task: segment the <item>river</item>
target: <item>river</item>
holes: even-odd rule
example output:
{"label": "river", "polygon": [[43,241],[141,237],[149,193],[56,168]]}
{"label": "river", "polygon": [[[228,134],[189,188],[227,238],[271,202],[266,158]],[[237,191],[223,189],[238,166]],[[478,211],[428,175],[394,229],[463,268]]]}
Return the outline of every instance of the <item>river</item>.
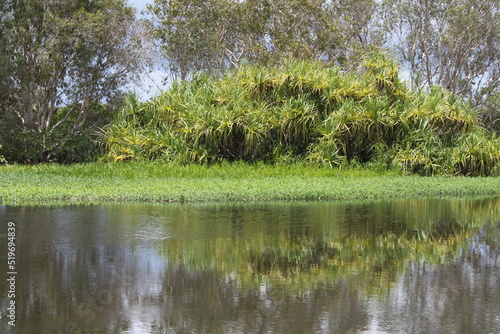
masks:
{"label": "river", "polygon": [[[0,274],[4,276],[0,281],[1,333],[82,333],[346,333],[500,333],[500,199],[442,198],[356,201],[181,204],[162,203],[47,206],[0,206]],[[9,222],[15,224],[15,274],[9,275],[7,246]],[[15,301],[15,328],[8,314],[11,300]],[[9,297],[11,275],[15,280],[15,298]]]}

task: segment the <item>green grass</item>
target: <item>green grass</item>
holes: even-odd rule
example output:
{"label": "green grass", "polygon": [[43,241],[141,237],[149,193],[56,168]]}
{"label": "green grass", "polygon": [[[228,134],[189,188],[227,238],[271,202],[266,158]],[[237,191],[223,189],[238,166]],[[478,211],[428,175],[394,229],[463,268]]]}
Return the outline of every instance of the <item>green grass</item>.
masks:
{"label": "green grass", "polygon": [[4,204],[23,204],[34,203],[43,204],[61,202],[90,203],[116,201],[144,201],[189,202],[285,200],[316,200],[456,196],[500,196],[500,178],[435,177],[406,176],[394,171],[381,171],[359,168],[337,169],[298,165],[279,165],[275,166],[260,164],[251,165],[243,163],[215,165],[209,166],[150,163],[110,163],[108,164],[83,164],[67,166],[51,165],[25,166],[0,166],[0,202]]}

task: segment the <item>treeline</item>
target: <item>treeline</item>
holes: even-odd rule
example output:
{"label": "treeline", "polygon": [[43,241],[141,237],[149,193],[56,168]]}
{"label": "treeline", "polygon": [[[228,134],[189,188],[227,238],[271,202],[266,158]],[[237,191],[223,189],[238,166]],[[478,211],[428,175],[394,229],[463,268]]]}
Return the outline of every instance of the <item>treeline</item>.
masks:
{"label": "treeline", "polygon": [[167,60],[172,75],[185,79],[198,72],[220,73],[229,68],[239,69],[242,65],[272,66],[281,64],[285,59],[318,60],[350,70],[358,67],[362,56],[368,52],[383,49],[391,52],[403,67],[405,76],[413,89],[424,88],[429,89],[435,85],[440,85],[466,99],[478,110],[482,122],[485,126],[500,129],[499,99],[500,59],[500,3],[495,0],[381,0],[249,0],[245,1],[225,0],[157,0],[146,10],[151,16],[148,27],[157,41],[160,54]]}
{"label": "treeline", "polygon": [[[409,81],[403,95],[440,96],[447,101],[452,98],[465,106],[476,129],[479,124],[490,130],[500,131],[500,51],[500,4],[494,0],[443,0],[435,1],[413,0],[326,0],[245,0],[156,0],[147,7],[144,18],[138,19],[125,0],[5,0],[0,6],[0,161],[32,163],[94,161],[103,155],[113,156],[102,143],[102,129],[107,127],[105,138],[123,119],[122,104],[126,96],[126,86],[149,70],[163,69],[168,82],[179,80],[165,96],[187,87],[195,87],[201,80],[216,86],[234,76],[242,76],[245,71],[276,73],[293,64],[305,64],[339,72],[337,86],[348,80],[375,85],[357,72],[366,54],[388,54],[402,66],[397,80]],[[335,147],[320,140],[326,151],[321,154],[319,145],[313,155],[310,138],[321,138],[315,131],[300,144],[290,151],[287,140],[283,143],[287,150],[312,159],[336,151],[348,160],[370,161],[374,148],[343,149],[336,138]],[[318,91],[309,96],[284,94],[282,98],[289,102],[267,101],[282,115],[303,97],[315,108],[333,112],[333,107],[356,116],[355,109],[367,109],[362,98],[344,104],[318,101],[313,97]],[[463,130],[448,124],[439,131],[459,137]],[[236,148],[222,148],[224,158],[236,159]],[[208,103],[197,100],[189,103],[199,113]],[[394,108],[393,102],[410,103],[387,95],[386,107]],[[251,160],[263,153],[241,153],[240,159]],[[322,73],[316,81],[324,79],[323,86],[333,85]],[[422,112],[423,122],[435,125],[430,117]],[[411,154],[418,156],[424,152],[421,146]],[[206,109],[206,116],[221,109]],[[274,94],[283,89],[272,84]],[[323,115],[311,122],[321,124]],[[207,160],[216,160],[212,150]],[[396,138],[386,141],[390,148]],[[159,103],[161,96],[148,104]],[[215,81],[207,76],[222,78]],[[232,82],[228,87],[238,87]],[[385,71],[392,71],[391,65]]]}

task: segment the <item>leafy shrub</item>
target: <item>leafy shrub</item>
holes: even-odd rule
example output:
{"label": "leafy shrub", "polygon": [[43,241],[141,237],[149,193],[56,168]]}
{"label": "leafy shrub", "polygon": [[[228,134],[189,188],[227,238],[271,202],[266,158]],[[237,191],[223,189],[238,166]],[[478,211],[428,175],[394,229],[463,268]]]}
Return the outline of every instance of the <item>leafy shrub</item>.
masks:
{"label": "leafy shrub", "polygon": [[274,68],[248,67],[217,78],[198,73],[192,80],[174,83],[172,87],[157,97],[145,102],[139,102],[137,96],[129,96],[126,106],[111,125],[106,128],[101,139],[107,148],[107,159],[116,161],[161,159],[186,163],[209,163],[240,160],[270,163],[290,161],[290,157],[307,162],[337,166],[355,161],[361,163],[382,163],[390,167],[395,165],[409,172],[430,175],[440,174],[491,175],[499,173],[499,140],[480,127],[476,116],[467,103],[441,87],[433,87],[428,90],[411,91],[399,78],[398,65],[385,54],[371,53],[366,55],[362,66],[358,72],[344,72],[340,67],[326,67],[322,62],[288,61],[283,66]]}

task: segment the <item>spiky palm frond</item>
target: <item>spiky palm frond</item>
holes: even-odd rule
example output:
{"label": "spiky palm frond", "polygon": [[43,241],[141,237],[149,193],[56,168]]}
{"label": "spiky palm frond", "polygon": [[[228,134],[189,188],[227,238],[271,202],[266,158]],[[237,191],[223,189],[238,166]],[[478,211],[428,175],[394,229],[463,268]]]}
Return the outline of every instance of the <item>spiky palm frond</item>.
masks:
{"label": "spiky palm frond", "polygon": [[410,172],[431,175],[437,174],[492,175],[499,172],[499,139],[489,135],[479,127],[477,119],[469,105],[441,87],[433,87],[428,90],[410,91],[398,77],[398,65],[385,54],[372,53],[365,56],[362,71],[346,72],[338,67],[328,67],[319,62],[287,61],[280,68],[244,67],[239,71],[215,78],[202,74],[194,76],[192,80],[174,83],[170,89],[147,102],[140,102],[136,96],[128,96],[126,104],[113,123],[104,129],[101,140],[107,149],[109,160],[154,159],[160,158],[170,161],[205,163],[226,160],[263,161],[273,163],[291,156],[311,162],[339,166],[348,161],[371,162],[379,158],[387,165],[397,165]]}

